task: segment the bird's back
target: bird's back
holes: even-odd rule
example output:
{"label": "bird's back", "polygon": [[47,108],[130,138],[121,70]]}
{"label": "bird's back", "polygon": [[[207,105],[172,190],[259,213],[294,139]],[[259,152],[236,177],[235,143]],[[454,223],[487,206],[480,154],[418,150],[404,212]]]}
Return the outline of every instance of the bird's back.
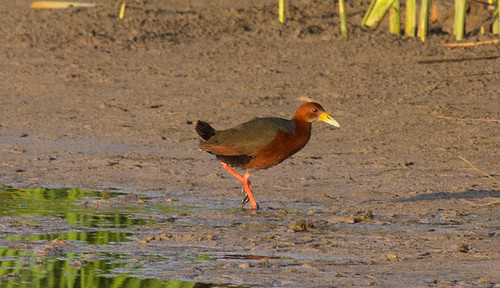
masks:
{"label": "bird's back", "polygon": [[232,128],[224,130],[216,131],[207,123],[199,121],[197,125],[196,130],[201,137],[205,140],[200,143],[200,148],[206,151],[216,155],[218,159],[234,166],[243,167],[256,157],[261,149],[272,143],[279,133],[294,133],[295,129],[295,125],[294,121],[273,117],[267,117],[265,118],[256,118]]}

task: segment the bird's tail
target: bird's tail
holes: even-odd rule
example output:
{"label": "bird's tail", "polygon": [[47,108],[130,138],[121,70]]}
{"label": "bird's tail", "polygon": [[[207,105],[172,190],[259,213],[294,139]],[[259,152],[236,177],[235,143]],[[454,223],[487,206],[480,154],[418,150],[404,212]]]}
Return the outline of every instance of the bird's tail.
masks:
{"label": "bird's tail", "polygon": [[207,123],[203,121],[198,120],[197,124],[195,129],[198,134],[203,140],[207,140],[211,138],[214,134],[215,136],[215,129],[212,127]]}

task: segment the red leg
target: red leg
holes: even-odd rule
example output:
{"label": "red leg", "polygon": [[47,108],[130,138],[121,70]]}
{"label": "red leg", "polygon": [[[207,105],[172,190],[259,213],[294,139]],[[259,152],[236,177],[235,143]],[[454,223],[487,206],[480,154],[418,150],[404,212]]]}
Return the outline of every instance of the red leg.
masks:
{"label": "red leg", "polygon": [[247,196],[251,204],[253,210],[258,210],[259,208],[258,203],[256,202],[252,193],[251,184],[249,180],[247,179],[250,177],[250,173],[247,172],[243,177],[243,186],[245,189],[247,193]]}
{"label": "red leg", "polygon": [[242,176],[237,172],[233,169],[227,164],[223,162],[221,162],[221,166],[227,171],[239,180],[239,181],[243,183],[243,176]]}
{"label": "red leg", "polygon": [[[221,166],[232,175],[236,178],[243,184],[243,188],[246,192],[248,199],[251,203],[252,209],[256,210],[258,209],[258,205],[253,196],[251,189],[251,184],[249,180],[247,179],[251,176],[248,172],[243,176],[242,176],[227,164],[223,162],[221,162]],[[244,205],[246,203],[245,198],[242,204]]]}

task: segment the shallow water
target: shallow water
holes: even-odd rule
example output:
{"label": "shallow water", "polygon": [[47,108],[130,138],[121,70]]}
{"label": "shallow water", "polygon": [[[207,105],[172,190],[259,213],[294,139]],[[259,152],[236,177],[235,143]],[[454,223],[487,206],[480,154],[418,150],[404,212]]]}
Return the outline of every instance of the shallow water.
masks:
{"label": "shallow water", "polygon": [[245,287],[228,284],[217,284],[189,281],[142,278],[128,275],[127,271],[136,269],[141,266],[130,259],[130,255],[114,255],[103,253],[97,254],[96,259],[82,260],[75,254],[67,254],[63,257],[40,259],[30,254],[18,250],[6,249],[0,248],[0,287],[50,287],[54,288],[63,287],[67,288],[80,287],[126,287],[137,288],[142,287],[146,288],[163,287],[173,288],[206,287]]}
{"label": "shallow water", "polygon": [[[115,191],[97,191],[74,188],[51,188],[23,189],[8,188],[0,192],[0,217],[2,225],[0,231],[0,287],[219,287],[246,287],[229,284],[216,284],[193,281],[147,278],[140,277],[144,264],[163,257],[145,252],[134,255],[120,248],[123,243],[132,241],[134,233],[130,232],[130,228],[137,227],[153,226],[157,224],[157,220],[147,216],[141,217],[141,209],[133,205],[129,206],[115,205],[112,201],[102,207],[94,207],[94,203],[100,203],[125,194]],[[217,256],[206,254],[194,254],[187,256],[177,254],[174,261],[184,261],[199,262],[242,257],[237,255]],[[151,208],[163,212],[185,212],[198,208],[192,207],[185,207],[180,210],[167,206]],[[53,243],[63,243],[60,247],[55,244],[55,255],[40,253]],[[36,233],[48,230],[58,231],[53,233]],[[265,259],[264,256],[254,259]],[[42,225],[44,229],[36,229]]]}
{"label": "shallow water", "polygon": [[[473,260],[482,265],[481,259],[495,252],[497,218],[479,219],[474,211],[466,212],[451,210],[414,210],[403,214],[404,207],[391,210],[382,203],[370,202],[350,203],[310,201],[306,203],[275,203],[258,211],[234,208],[237,198],[217,197],[209,195],[185,196],[180,192],[154,191],[145,195],[134,193],[122,193],[114,189],[96,191],[73,188],[60,188],[20,189],[8,188],[0,192],[0,287],[261,287],[320,286],[361,286],[371,284],[375,276],[381,283],[398,284],[385,279],[384,273],[399,271],[401,264],[413,266],[406,269],[401,279],[416,286],[453,278],[431,270],[424,279],[420,270],[431,262],[439,262],[455,256],[454,266],[465,268]],[[300,232],[293,231],[300,221],[312,224]],[[380,276],[372,274],[374,265],[383,270]],[[367,209],[374,209],[372,217],[365,217]]]}

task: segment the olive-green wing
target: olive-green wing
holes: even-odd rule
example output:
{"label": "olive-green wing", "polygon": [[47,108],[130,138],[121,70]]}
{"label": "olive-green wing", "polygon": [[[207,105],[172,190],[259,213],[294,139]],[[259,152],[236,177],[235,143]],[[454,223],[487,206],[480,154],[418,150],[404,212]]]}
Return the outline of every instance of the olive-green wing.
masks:
{"label": "olive-green wing", "polygon": [[271,143],[275,138],[280,130],[287,133],[293,133],[295,129],[295,124],[293,121],[279,118],[269,117],[267,118],[257,118],[230,129],[218,131],[207,141],[202,143],[200,147],[205,150],[217,155],[232,156],[246,155],[254,157],[261,148]]}

